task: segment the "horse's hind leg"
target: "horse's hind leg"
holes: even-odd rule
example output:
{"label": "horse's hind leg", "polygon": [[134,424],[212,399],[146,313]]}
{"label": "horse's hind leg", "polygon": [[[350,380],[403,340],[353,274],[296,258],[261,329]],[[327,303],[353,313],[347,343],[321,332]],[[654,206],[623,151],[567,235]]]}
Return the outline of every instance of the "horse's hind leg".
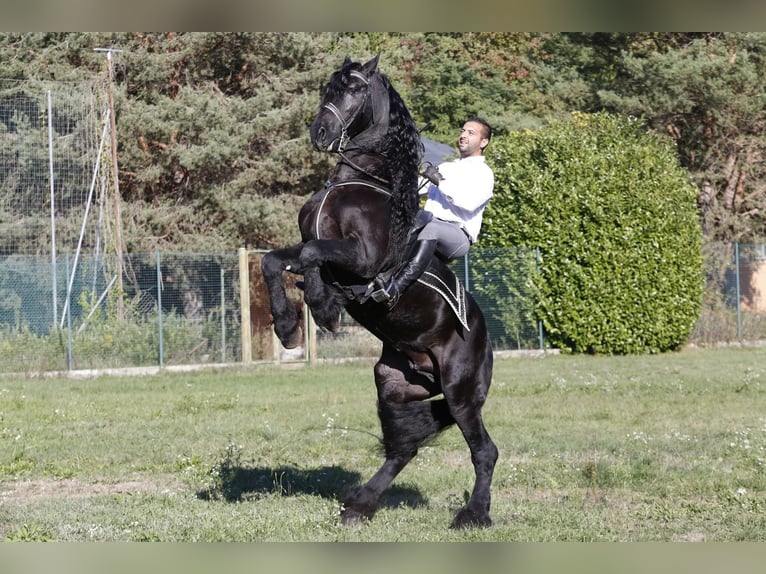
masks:
{"label": "horse's hind leg", "polygon": [[491,497],[490,490],[493,475],[494,467],[498,457],[498,450],[484,427],[481,415],[478,413],[459,415],[456,420],[471,450],[471,458],[475,471],[476,478],[472,494],[466,506],[459,510],[451,524],[451,528],[462,528],[476,526],[490,526],[492,522],[489,514]]}
{"label": "horse's hind leg", "polygon": [[[489,435],[484,425],[481,413],[491,378],[492,362],[490,349],[488,360],[467,379],[462,373],[463,378],[452,385],[446,382],[452,376],[457,376],[456,373],[444,373],[443,383],[446,397],[449,402],[456,423],[460,429],[469,447],[475,472],[475,484],[468,503],[456,514],[450,528],[462,528],[476,526],[488,526],[492,524],[489,512],[491,497],[490,489],[495,465],[498,457],[498,450]],[[464,369],[459,369],[464,374]]]}
{"label": "horse's hind leg", "polygon": [[371,519],[376,512],[381,495],[399,473],[412,459],[425,439],[437,433],[454,422],[445,401],[441,400],[420,402],[411,402],[400,404],[386,401],[381,399],[378,405],[378,412],[383,433],[383,442],[386,459],[382,466],[368,482],[345,493],[342,498],[343,507],[341,515],[343,524],[354,524],[366,519]]}
{"label": "horse's hind leg", "polygon": [[261,268],[268,291],[271,311],[274,323],[274,329],[277,336],[285,348],[289,349],[297,347],[302,341],[302,328],[299,314],[295,307],[287,297],[283,283],[282,276],[286,270],[295,273],[300,272],[298,258],[303,244],[299,244],[288,248],[270,251],[263,258],[261,262]]}

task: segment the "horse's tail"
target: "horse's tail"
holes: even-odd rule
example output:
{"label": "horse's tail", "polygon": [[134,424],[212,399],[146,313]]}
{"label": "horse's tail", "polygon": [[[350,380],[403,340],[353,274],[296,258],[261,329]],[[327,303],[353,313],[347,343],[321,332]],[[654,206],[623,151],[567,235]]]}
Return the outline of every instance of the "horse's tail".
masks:
{"label": "horse's tail", "polygon": [[440,399],[431,401],[418,401],[406,403],[390,403],[382,401],[378,403],[378,412],[383,432],[383,445],[387,458],[399,456],[413,456],[425,440],[435,437],[441,431],[455,423],[455,419],[451,415],[446,400]]}

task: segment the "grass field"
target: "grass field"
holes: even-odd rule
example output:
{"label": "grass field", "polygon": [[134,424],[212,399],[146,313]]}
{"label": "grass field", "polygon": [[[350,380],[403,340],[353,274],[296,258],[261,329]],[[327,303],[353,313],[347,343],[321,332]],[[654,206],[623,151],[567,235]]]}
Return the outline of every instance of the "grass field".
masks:
{"label": "grass field", "polygon": [[688,350],[659,356],[617,357],[555,356],[499,359],[484,416],[500,454],[493,485],[493,528],[451,532],[447,526],[474,482],[468,449],[455,427],[420,452],[389,489],[373,522],[359,527],[342,527],[338,520],[338,494],[346,487],[369,478],[381,462],[371,362],[311,367],[270,366],[141,377],[114,376],[83,380],[0,377],[0,538],[6,540],[113,541],[766,541],[766,347]]}

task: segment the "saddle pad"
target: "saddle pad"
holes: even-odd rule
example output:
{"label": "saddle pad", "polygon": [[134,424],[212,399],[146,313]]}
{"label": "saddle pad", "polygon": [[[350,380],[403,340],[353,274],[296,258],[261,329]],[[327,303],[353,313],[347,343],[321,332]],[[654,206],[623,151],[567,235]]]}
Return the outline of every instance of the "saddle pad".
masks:
{"label": "saddle pad", "polygon": [[435,271],[433,267],[429,267],[421,276],[417,281],[439,293],[450,306],[460,322],[467,331],[471,331],[467,324],[466,307],[466,297],[465,288],[462,282],[452,273],[446,269],[441,273]]}

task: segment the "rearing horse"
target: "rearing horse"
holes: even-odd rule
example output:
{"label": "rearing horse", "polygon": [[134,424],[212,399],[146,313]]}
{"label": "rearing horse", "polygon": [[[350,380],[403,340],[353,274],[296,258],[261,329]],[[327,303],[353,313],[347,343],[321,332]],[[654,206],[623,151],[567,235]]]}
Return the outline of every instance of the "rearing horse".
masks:
{"label": "rearing horse", "polygon": [[[337,330],[341,307],[382,342],[382,354],[373,369],[385,455],[385,462],[369,481],[342,494],[342,523],[350,524],[374,517],[382,493],[417,453],[421,443],[456,423],[469,446],[476,479],[470,499],[452,520],[452,528],[490,525],[490,486],[498,452],[486,429],[481,414],[492,379],[493,355],[483,314],[471,295],[463,290],[450,305],[441,290],[419,282],[407,289],[393,308],[369,298],[375,277],[389,273],[405,262],[418,210],[417,180],[422,147],[417,129],[401,97],[377,68],[378,56],[363,64],[346,59],[341,68],[333,73],[324,91],[318,114],[309,129],[315,149],[339,154],[339,160],[324,189],[315,193],[301,209],[298,218],[302,241],[290,247],[271,251],[262,259],[262,269],[268,290],[275,331],[285,348],[293,348],[301,342],[301,322],[298,313],[286,296],[281,274],[285,271],[304,276],[304,299],[320,328]],[[435,258],[426,273],[436,278],[439,285],[460,284],[445,263]]]}

